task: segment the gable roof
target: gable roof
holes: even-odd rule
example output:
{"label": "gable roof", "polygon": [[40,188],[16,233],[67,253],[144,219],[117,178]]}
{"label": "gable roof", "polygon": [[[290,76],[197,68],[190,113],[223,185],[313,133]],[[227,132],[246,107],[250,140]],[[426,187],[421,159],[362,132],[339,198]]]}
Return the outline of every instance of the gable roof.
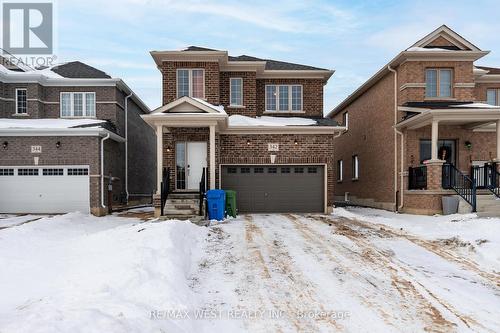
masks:
{"label": "gable roof", "polygon": [[432,46],[428,45],[438,38],[443,38],[447,40],[459,50],[481,51],[478,47],[473,44],[451,29],[447,26],[443,24],[439,27],[415,43],[410,48],[416,47],[431,48],[441,48],[445,49],[448,47]]}
{"label": "gable roof", "polygon": [[184,96],[164,105],[159,107],[151,112],[151,114],[184,113],[208,113],[227,114],[222,106],[216,106],[203,100],[198,98],[193,98],[188,96]]}
{"label": "gable roof", "polygon": [[[475,61],[489,53],[489,51],[483,51],[468,41],[445,25],[444,24],[405,50],[401,52],[394,58],[360,86],[350,95],[327,114],[327,117],[331,117],[338,113],[353,102],[360,96],[393,70],[395,68],[405,61],[422,59],[424,57],[435,60],[457,58],[455,59]],[[455,48],[435,46],[428,45],[439,37],[443,37],[459,48],[459,50],[455,50]]]}
{"label": "gable roof", "polygon": [[106,79],[112,77],[104,72],[86,64],[79,61],[74,61],[59,65],[51,68],[52,71],[66,78],[78,78],[101,79]]}
{"label": "gable roof", "polygon": [[204,47],[196,46],[189,46],[182,50],[183,52],[190,51],[221,51],[219,50],[213,49]]}

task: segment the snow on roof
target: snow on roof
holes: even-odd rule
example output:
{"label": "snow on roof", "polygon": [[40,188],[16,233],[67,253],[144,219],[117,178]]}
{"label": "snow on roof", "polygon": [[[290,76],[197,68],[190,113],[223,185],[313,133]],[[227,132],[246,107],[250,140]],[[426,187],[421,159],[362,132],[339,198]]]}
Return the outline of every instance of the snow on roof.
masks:
{"label": "snow on roof", "polygon": [[39,70],[32,70],[32,69],[28,71],[15,71],[7,69],[6,67],[0,64],[0,73],[4,74],[8,74],[10,76],[14,76],[18,77],[29,76],[37,75],[44,76],[48,78],[54,78],[59,79],[64,78],[51,70],[51,68],[47,68]]}
{"label": "snow on roof", "polygon": [[215,110],[220,113],[225,113],[224,106],[222,105],[216,106],[202,99],[198,98],[191,98],[194,100],[200,103],[201,103],[206,106]]}
{"label": "snow on roof", "polygon": [[241,115],[231,115],[228,119],[230,128],[232,126],[306,126],[315,125],[318,123],[314,120],[306,118],[292,117],[274,117],[266,116],[258,117],[254,118]]}
{"label": "snow on roof", "polygon": [[407,51],[432,51],[436,52],[449,51],[453,51],[453,50],[442,48],[433,48],[415,47],[411,47],[406,50]]}
{"label": "snow on roof", "polygon": [[[91,119],[25,119],[16,119],[0,118],[0,129],[59,129],[70,128],[89,125],[94,128],[98,128],[100,124],[107,122],[103,120]],[[91,126],[92,125],[97,125],[95,126]]]}
{"label": "snow on roof", "polygon": [[462,104],[456,105],[453,107],[460,108],[477,108],[484,109],[488,108],[495,109],[500,109],[500,106],[497,106],[484,103],[469,103],[467,104]]}

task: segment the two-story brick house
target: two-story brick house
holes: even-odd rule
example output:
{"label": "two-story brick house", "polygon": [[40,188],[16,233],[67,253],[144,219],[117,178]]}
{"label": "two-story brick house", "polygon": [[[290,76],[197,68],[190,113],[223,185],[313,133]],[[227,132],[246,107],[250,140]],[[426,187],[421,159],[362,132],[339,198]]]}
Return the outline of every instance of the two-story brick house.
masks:
{"label": "two-story brick house", "polygon": [[137,202],[150,201],[155,188],[155,174],[150,171],[155,169],[156,160],[154,131],[139,116],[150,111],[140,99],[121,79],[113,78],[101,71],[80,62],[71,62],[49,68],[35,69],[13,64],[3,57],[0,69],[0,213],[57,213],[73,211],[91,212],[97,215],[105,214],[108,207],[108,184],[112,182],[112,198],[114,205]]}
{"label": "two-story brick house", "polygon": [[[163,76],[163,106],[142,117],[157,131],[157,168],[158,190],[155,202],[156,214],[159,215],[163,204],[160,199],[162,178],[166,183],[170,179],[169,196],[165,208],[165,215],[187,215],[197,213],[197,192],[205,170],[209,188],[231,189],[237,191],[237,203],[240,212],[325,212],[333,203],[333,137],[344,129],[331,120],[323,118],[323,87],[334,71],[314,67],[246,56],[230,57],[227,52],[193,46],[181,51],[156,51],[150,52]],[[163,177],[164,168],[170,171]]]}
{"label": "two-story brick house", "polygon": [[432,214],[442,212],[442,196],[460,195],[469,209],[488,210],[495,209],[494,193],[498,193],[498,173],[493,164],[500,156],[500,135],[497,129],[500,122],[499,92],[500,84],[500,69],[475,66],[475,62],[489,53],[480,49],[446,26],[441,26],[398,55],[329,113],[329,117],[348,124],[348,131],[335,140],[336,176],[335,197],[337,202],[348,203],[407,212]]}

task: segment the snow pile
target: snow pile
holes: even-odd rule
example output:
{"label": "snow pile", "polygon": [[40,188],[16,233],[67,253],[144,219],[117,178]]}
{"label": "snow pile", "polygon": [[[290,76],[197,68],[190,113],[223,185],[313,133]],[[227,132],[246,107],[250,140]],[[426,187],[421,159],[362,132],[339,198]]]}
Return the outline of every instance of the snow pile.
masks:
{"label": "snow pile", "polygon": [[500,107],[498,106],[488,104],[484,103],[470,103],[466,104],[463,104],[457,105],[454,107],[463,108],[473,108],[486,109],[484,108],[490,109],[488,108],[495,109],[500,109]]}
{"label": "snow pile", "polygon": [[306,118],[294,117],[274,117],[266,116],[258,117],[254,118],[241,115],[230,115],[229,118],[229,126],[293,126],[305,126],[316,125],[317,123],[315,120]]}
{"label": "snow pile", "polygon": [[71,213],[65,215],[42,219],[15,227],[0,230],[0,265],[2,269],[0,277],[0,332],[161,332],[196,331],[194,321],[165,319],[151,320],[151,311],[181,310],[195,308],[198,301],[188,285],[188,277],[196,260],[201,256],[201,244],[206,234],[206,229],[198,227],[188,222],[172,221],[157,223],[141,222],[137,219],[112,216],[99,218],[79,213]]}
{"label": "snow pile", "polygon": [[216,106],[202,99],[198,98],[193,98],[193,99],[202,104],[215,110],[220,113],[225,113],[224,106],[222,105]]}
{"label": "snow pile", "polygon": [[92,119],[62,119],[58,118],[50,119],[18,119],[0,118],[0,129],[57,129],[70,128],[79,126],[90,125],[99,125],[105,122],[104,120]]}
{"label": "snow pile", "polygon": [[415,47],[411,47],[406,50],[406,51],[415,52],[424,52],[428,51],[433,52],[439,52],[446,51],[450,52],[455,50],[451,50],[442,48],[433,48]]}
{"label": "snow pile", "polygon": [[496,218],[477,218],[476,214],[463,214],[427,216],[406,214],[398,214],[388,211],[366,208],[351,207],[347,208],[335,208],[333,212],[334,216],[349,218],[378,224],[382,224],[426,239],[438,242],[443,246],[456,244],[459,248],[462,244],[466,253],[482,266],[490,270],[500,272],[500,219]]}

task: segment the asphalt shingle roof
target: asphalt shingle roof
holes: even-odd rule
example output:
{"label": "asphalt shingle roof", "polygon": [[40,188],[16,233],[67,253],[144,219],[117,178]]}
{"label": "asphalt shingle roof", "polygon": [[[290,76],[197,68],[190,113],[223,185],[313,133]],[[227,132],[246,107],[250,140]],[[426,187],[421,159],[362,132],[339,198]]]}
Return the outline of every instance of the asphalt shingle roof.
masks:
{"label": "asphalt shingle roof", "polygon": [[78,61],[73,62],[69,62],[52,68],[51,70],[56,73],[64,77],[69,78],[78,78],[101,79],[106,79],[112,77],[104,72],[86,64]]}
{"label": "asphalt shingle roof", "polygon": [[491,67],[481,66],[474,66],[480,69],[486,70],[490,72],[487,74],[500,74],[500,68]]}
{"label": "asphalt shingle roof", "polygon": [[287,62],[274,60],[270,59],[264,59],[246,55],[239,56],[228,56],[229,61],[265,61],[266,65],[265,69],[268,70],[326,70],[326,69],[305,65]]}

